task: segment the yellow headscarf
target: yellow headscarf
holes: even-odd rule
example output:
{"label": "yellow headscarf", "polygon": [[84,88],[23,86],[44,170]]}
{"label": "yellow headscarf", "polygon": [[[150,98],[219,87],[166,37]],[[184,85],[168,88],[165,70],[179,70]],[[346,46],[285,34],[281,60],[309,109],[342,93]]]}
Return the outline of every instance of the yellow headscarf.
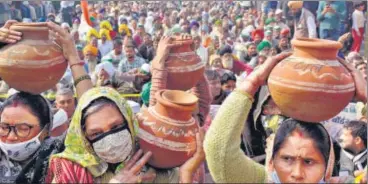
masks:
{"label": "yellow headscarf", "polygon": [[126,36],[131,36],[130,30],[129,29],[127,25],[125,24],[121,24],[119,27],[119,33],[122,33],[124,31],[126,34]]}
{"label": "yellow headscarf", "polygon": [[90,41],[92,37],[100,38],[99,35],[99,34],[96,29],[93,28],[88,31],[86,36],[87,42],[91,42]]}
{"label": "yellow headscarf", "polygon": [[95,47],[90,44],[88,44],[88,45],[84,47],[83,51],[84,55],[88,54],[89,51],[91,53],[95,56],[99,55],[98,54],[98,48]]}
{"label": "yellow headscarf", "polygon": [[101,39],[103,35],[105,35],[107,39],[107,40],[111,40],[110,31],[106,29],[101,29],[100,31],[100,35],[99,33]]}
{"label": "yellow headscarf", "polygon": [[61,153],[53,155],[51,159],[54,158],[61,158],[69,160],[78,164],[85,168],[87,168],[94,177],[98,177],[103,175],[107,170],[108,164],[97,156],[94,151],[90,143],[86,138],[81,126],[82,117],[82,113],[91,103],[97,99],[102,98],[106,98],[110,100],[115,103],[126,120],[127,120],[128,126],[132,135],[133,145],[135,145],[136,137],[138,129],[138,124],[136,120],[133,115],[131,108],[125,99],[121,97],[117,91],[111,88],[107,87],[99,87],[91,89],[84,94],[79,101],[68,130],[65,141],[65,150]]}
{"label": "yellow headscarf", "polygon": [[100,24],[100,29],[105,29],[109,31],[112,31],[113,29],[109,21],[105,20],[106,21],[102,21]]}

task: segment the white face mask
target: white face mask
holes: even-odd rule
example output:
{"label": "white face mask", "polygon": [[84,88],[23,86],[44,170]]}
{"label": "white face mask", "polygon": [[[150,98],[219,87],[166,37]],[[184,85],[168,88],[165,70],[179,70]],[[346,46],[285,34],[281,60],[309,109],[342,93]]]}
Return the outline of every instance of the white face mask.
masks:
{"label": "white face mask", "polygon": [[19,143],[12,144],[4,143],[0,141],[0,147],[3,152],[11,159],[17,161],[23,161],[27,159],[38,150],[41,145],[41,143],[39,139],[39,137],[43,131],[41,131],[38,135],[31,139],[27,141]]}
{"label": "white face mask", "polygon": [[133,148],[132,138],[130,132],[126,129],[117,132],[109,133],[101,139],[97,141],[92,144],[94,150],[98,157],[102,159],[108,163],[119,163],[124,161],[131,155]]}

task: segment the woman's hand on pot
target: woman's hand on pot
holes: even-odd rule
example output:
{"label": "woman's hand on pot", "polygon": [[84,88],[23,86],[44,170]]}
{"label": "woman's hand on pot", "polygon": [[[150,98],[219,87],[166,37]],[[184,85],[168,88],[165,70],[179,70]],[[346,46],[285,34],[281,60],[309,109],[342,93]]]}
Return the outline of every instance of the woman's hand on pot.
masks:
{"label": "woman's hand on pot", "polygon": [[77,58],[79,58],[78,53],[76,49],[74,41],[71,35],[58,25],[52,22],[47,22],[47,24],[50,30],[49,32],[53,40],[62,48],[64,55],[65,58],[70,62],[74,61]]}
{"label": "woman's hand on pot", "polygon": [[[167,59],[169,55],[171,48],[179,46],[181,46],[186,42],[174,43],[173,42],[173,37],[163,36],[160,41],[159,40],[158,47],[156,53],[156,57],[153,59],[152,66],[155,69],[164,69],[165,67],[165,62]],[[189,37],[186,35],[182,35],[183,38]]]}
{"label": "woman's hand on pot", "polygon": [[0,42],[5,43],[6,43],[10,44],[15,43],[20,40],[21,40],[21,37],[22,33],[20,32],[14,31],[9,29],[12,24],[17,23],[17,21],[13,20],[8,20],[3,27],[0,28]]}
{"label": "woman's hand on pot", "polygon": [[135,153],[133,157],[128,161],[124,168],[115,175],[110,181],[110,183],[140,183],[144,181],[150,181],[154,180],[156,176],[155,173],[148,173],[140,174],[140,172],[143,167],[148,161],[152,155],[152,153],[148,152],[143,155],[143,151],[139,149],[139,151]]}
{"label": "woman's hand on pot", "polygon": [[292,54],[290,53],[282,53],[275,56],[271,57],[270,57],[261,65],[248,76],[244,82],[240,85],[239,90],[242,91],[246,92],[253,96],[255,94],[259,87],[265,84],[273,68],[282,60],[290,56]]}
{"label": "woman's hand on pot", "polygon": [[196,134],[196,151],[193,156],[193,157],[186,161],[180,168],[180,183],[192,183],[192,179],[193,175],[198,169],[201,163],[203,163],[205,160],[205,153],[203,148],[204,134],[204,130],[201,128],[199,128],[199,133]]}
{"label": "woman's hand on pot", "polygon": [[355,86],[355,97],[358,101],[362,101],[364,103],[368,102],[367,101],[367,82],[364,78],[361,72],[355,68],[352,64],[348,63],[344,60],[340,58],[338,58],[339,62],[347,68],[347,69],[351,74],[354,80]]}

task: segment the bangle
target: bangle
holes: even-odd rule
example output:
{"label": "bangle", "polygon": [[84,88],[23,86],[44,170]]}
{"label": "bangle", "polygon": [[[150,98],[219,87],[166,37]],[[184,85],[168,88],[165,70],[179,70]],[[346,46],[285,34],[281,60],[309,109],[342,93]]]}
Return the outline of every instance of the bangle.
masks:
{"label": "bangle", "polygon": [[74,85],[75,86],[79,85],[77,84],[84,80],[91,80],[91,77],[88,75],[84,75],[75,80]]}
{"label": "bangle", "polygon": [[70,63],[70,68],[71,68],[76,65],[78,65],[82,66],[86,63],[82,61],[78,62],[75,63],[71,64]]}

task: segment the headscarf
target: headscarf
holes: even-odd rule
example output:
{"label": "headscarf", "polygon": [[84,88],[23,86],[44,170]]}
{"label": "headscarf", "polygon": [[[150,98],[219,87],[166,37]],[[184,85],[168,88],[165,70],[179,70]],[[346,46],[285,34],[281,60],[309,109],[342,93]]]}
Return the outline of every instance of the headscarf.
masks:
{"label": "headscarf", "polygon": [[97,38],[101,38],[99,36],[99,34],[96,29],[92,28],[87,32],[86,38],[87,42],[91,42],[90,41],[92,37],[92,36]]}
{"label": "headscarf", "polygon": [[260,35],[261,39],[265,38],[264,37],[264,33],[263,30],[259,29],[257,29],[253,31],[252,34],[252,39],[254,40],[256,35]]}
{"label": "headscarf", "polygon": [[129,29],[127,25],[125,24],[121,24],[119,27],[119,33],[122,33],[124,31],[126,34],[126,36],[131,36],[130,30]]}
{"label": "headscarf", "polygon": [[98,54],[98,49],[90,44],[88,44],[88,45],[84,47],[83,51],[84,55],[85,55],[89,52],[95,56],[99,55]]}
{"label": "headscarf", "polygon": [[107,40],[111,40],[110,31],[109,31],[105,29],[101,29],[99,35],[101,39],[103,35],[105,35],[107,39]]}
{"label": "headscarf", "polygon": [[220,59],[221,61],[221,59],[220,55],[214,54],[212,56],[211,54],[209,61],[209,65],[212,66],[214,61],[217,59]]}
{"label": "headscarf", "polygon": [[105,29],[109,31],[112,31],[113,29],[109,21],[105,20],[106,21],[102,21],[100,24],[100,29]]}
{"label": "headscarf", "polygon": [[136,137],[138,129],[138,125],[136,120],[133,115],[131,108],[125,99],[121,97],[119,93],[112,88],[108,87],[96,87],[89,90],[83,94],[79,101],[68,130],[65,141],[65,149],[62,153],[58,154],[52,156],[52,158],[61,158],[69,160],[78,164],[84,168],[87,168],[90,173],[95,177],[102,176],[107,170],[108,164],[97,156],[94,151],[90,143],[86,138],[81,126],[82,118],[82,113],[91,103],[100,98],[106,98],[114,103],[118,108],[126,120],[130,131],[132,136],[133,145],[135,145]]}
{"label": "headscarf", "polygon": [[271,45],[269,41],[264,41],[260,42],[257,46],[257,51],[260,52],[265,48],[267,48],[265,47],[271,48]]}

